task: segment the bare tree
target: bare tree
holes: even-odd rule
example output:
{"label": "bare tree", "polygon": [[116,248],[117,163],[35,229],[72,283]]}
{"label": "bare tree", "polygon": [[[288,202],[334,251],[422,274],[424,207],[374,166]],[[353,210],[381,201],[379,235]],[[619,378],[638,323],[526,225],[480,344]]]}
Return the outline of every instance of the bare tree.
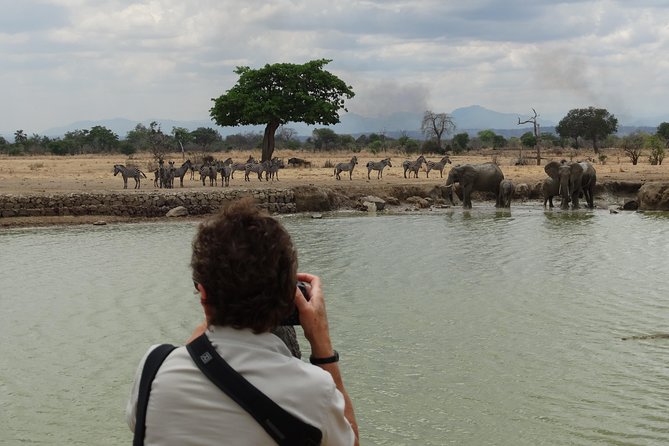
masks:
{"label": "bare tree", "polygon": [[456,127],[451,116],[445,113],[435,113],[430,110],[426,110],[422,119],[421,130],[425,137],[429,139],[435,138],[439,147],[442,147],[441,141],[443,136],[453,132]]}
{"label": "bare tree", "polygon": [[[541,160],[540,145],[539,143],[540,139],[540,135],[539,124],[537,121],[538,115],[535,109],[532,108],[534,115],[526,120],[521,122],[520,118],[518,118],[518,125],[529,123],[531,122],[533,125],[533,129],[536,142],[535,146],[536,150],[537,162],[537,166],[541,165]],[[522,153],[521,156],[522,159]]]}

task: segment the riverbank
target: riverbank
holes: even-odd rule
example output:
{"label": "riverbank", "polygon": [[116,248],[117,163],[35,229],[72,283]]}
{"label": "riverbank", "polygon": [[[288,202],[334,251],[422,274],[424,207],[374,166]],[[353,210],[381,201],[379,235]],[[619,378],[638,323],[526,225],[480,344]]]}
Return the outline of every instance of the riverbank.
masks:
{"label": "riverbank", "polygon": [[[375,196],[394,206],[420,209],[435,205],[448,206],[443,189],[450,165],[442,173],[433,170],[428,177],[424,167],[417,178],[404,178],[401,162],[409,157],[397,153],[385,154],[357,153],[359,162],[350,179],[346,173],[337,181],[333,174],[333,164],[350,160],[351,153],[342,152],[311,153],[281,152],[283,158],[298,157],[311,161],[311,167],[301,168],[288,167],[280,170],[277,181],[264,181],[252,176],[245,182],[243,172],[236,172],[228,187],[203,185],[197,174],[191,179],[189,174],[183,179],[183,188],[177,178],[174,189],[160,189],[153,185],[152,162],[147,154],[130,158],[108,155],[0,157],[0,227],[39,226],[58,224],[88,224],[99,222],[153,221],[163,219],[167,210],[177,206],[184,206],[190,215],[195,217],[211,213],[226,201],[250,194],[274,213],[320,212],[344,209],[363,209],[364,197]],[[599,208],[620,205],[633,198],[641,185],[651,181],[669,181],[669,167],[640,163],[634,166],[613,149],[609,149],[608,164],[596,164],[598,183],[594,201]],[[497,162],[507,178],[512,180],[516,186],[514,201],[536,200],[542,204],[540,186],[546,175],[541,165],[516,165],[518,153],[514,151],[481,151],[452,156],[453,164]],[[134,164],[144,171],[148,178],[143,178],[139,189],[133,189],[134,181],[129,179],[129,189],[123,189],[122,178],[113,175],[113,164]],[[367,161],[380,159],[389,155],[394,165],[384,170],[382,179],[373,171],[369,177],[365,166]],[[248,151],[216,154],[221,159],[229,156],[234,160],[246,159]],[[566,156],[560,152],[544,153],[546,162]],[[580,157],[593,159],[593,154],[579,153]],[[474,196],[475,203],[491,197]],[[176,165],[182,154],[174,154]],[[438,156],[426,156],[436,161]]]}

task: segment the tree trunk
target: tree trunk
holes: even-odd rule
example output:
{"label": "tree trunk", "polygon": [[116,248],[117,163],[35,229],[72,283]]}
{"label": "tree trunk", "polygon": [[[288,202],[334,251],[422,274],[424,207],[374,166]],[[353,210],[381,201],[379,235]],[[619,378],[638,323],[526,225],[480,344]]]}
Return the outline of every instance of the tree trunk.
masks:
{"label": "tree trunk", "polygon": [[599,151],[597,143],[597,138],[593,138],[593,145],[594,153],[597,154],[599,153]]}
{"label": "tree trunk", "polygon": [[542,165],[541,164],[541,149],[539,144],[537,144],[536,149],[537,159],[536,157],[537,165],[538,166]]}
{"label": "tree trunk", "polygon": [[262,153],[261,162],[268,161],[272,159],[273,152],[275,147],[275,133],[279,126],[279,121],[272,121],[267,124],[265,129],[264,134],[262,145]]}

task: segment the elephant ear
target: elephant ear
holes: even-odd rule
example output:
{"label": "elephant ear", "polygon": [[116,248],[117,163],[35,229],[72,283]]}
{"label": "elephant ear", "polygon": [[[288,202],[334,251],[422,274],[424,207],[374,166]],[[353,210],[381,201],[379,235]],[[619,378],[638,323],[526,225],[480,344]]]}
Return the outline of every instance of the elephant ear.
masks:
{"label": "elephant ear", "polygon": [[460,177],[461,181],[464,180],[471,181],[475,181],[479,173],[475,166],[469,164],[465,164],[460,167]]}
{"label": "elephant ear", "polygon": [[559,180],[559,171],[561,164],[555,161],[552,161],[547,164],[546,165],[544,169],[547,175],[552,178],[556,180]]}

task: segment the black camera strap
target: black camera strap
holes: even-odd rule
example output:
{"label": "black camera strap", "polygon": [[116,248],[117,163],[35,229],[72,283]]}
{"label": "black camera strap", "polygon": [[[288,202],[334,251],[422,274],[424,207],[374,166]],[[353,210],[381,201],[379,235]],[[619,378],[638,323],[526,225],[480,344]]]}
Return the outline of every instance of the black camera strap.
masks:
{"label": "black camera strap", "polygon": [[322,438],[322,432],[317,428],[301,420],[284,409],[264,394],[230,366],[217,352],[205,334],[203,334],[187,345],[187,349],[193,360],[207,378],[211,381],[252,416],[279,445],[303,445],[307,446],[320,445]]}
{"label": "black camera strap", "polygon": [[148,355],[143,368],[139,384],[137,406],[135,427],[133,441],[133,446],[141,446],[144,444],[146,415],[151,387],[152,382],[156,375],[159,368],[166,358],[177,346],[169,344],[162,344],[157,347]]}

